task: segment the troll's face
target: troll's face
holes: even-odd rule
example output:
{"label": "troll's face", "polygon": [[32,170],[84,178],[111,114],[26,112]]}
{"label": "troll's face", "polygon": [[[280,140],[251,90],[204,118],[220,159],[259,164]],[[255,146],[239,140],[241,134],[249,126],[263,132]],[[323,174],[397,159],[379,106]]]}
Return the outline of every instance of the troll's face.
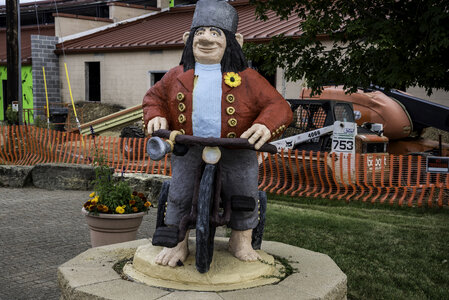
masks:
{"label": "troll's face", "polygon": [[226,37],[223,31],[216,27],[200,27],[196,30],[193,42],[193,54],[196,62],[203,64],[216,64],[221,62],[224,53],[226,48]]}

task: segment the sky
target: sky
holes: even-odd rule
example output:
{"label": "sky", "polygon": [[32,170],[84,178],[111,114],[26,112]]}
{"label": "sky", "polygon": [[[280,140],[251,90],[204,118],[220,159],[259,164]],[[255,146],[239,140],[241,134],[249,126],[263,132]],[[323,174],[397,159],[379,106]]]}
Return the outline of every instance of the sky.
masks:
{"label": "sky", "polygon": [[[35,2],[35,0],[20,0],[20,3],[22,3]],[[3,0],[0,0],[0,5],[5,5],[5,2],[7,1]]]}

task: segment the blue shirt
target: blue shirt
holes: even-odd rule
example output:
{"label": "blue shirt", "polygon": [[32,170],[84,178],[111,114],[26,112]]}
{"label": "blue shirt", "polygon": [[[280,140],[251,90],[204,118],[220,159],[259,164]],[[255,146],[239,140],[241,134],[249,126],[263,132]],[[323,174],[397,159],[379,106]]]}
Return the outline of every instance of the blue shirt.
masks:
{"label": "blue shirt", "polygon": [[221,65],[219,64],[206,65],[195,62],[195,74],[198,78],[193,93],[193,106],[192,119],[193,135],[203,137],[221,137],[221,109],[222,87],[222,80]]}

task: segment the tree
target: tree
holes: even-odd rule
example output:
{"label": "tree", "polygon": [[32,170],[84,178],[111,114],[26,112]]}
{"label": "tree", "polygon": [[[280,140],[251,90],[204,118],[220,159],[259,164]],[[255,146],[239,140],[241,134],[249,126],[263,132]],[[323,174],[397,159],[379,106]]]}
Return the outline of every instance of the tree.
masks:
{"label": "tree", "polygon": [[[256,15],[263,20],[267,18],[266,11],[273,10],[282,19],[287,19],[295,14],[302,20],[299,29],[302,33],[300,37],[277,36],[266,44],[247,44],[244,49],[249,59],[266,62],[261,66],[264,71],[273,72],[276,67],[284,68],[287,80],[296,81],[304,77],[314,92],[319,92],[321,85],[342,84],[350,91],[354,91],[358,88],[376,85],[387,88],[404,88],[412,86],[424,87],[430,96],[433,89],[449,90],[449,2],[444,0],[333,0],[250,0],[256,7]],[[333,47],[325,47],[323,40],[329,40]]]}

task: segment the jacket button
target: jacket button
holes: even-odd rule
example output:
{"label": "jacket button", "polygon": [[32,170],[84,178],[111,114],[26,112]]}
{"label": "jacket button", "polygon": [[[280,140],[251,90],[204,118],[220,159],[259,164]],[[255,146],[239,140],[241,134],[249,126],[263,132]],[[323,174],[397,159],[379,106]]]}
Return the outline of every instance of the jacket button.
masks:
{"label": "jacket button", "polygon": [[179,103],[178,105],[178,109],[180,112],[184,112],[186,108],[185,104],[183,103]]}
{"label": "jacket button", "polygon": [[237,124],[237,120],[234,118],[230,118],[228,121],[228,125],[232,127],[235,127]]}
{"label": "jacket button", "polygon": [[227,134],[227,138],[235,138],[236,137],[236,133],[234,132],[230,132]]}
{"label": "jacket button", "polygon": [[227,114],[229,115],[233,115],[235,112],[235,108],[231,106],[232,107],[228,107],[226,110]]}
{"label": "jacket button", "polygon": [[183,93],[182,92],[178,92],[176,97],[178,101],[183,101],[185,97]]}
{"label": "jacket button", "polygon": [[181,124],[185,122],[186,120],[186,118],[184,114],[180,114],[178,117],[179,124],[180,122]]}
{"label": "jacket button", "polygon": [[229,93],[226,97],[227,102],[229,103],[233,103],[235,100],[235,99],[234,95],[230,94]]}

